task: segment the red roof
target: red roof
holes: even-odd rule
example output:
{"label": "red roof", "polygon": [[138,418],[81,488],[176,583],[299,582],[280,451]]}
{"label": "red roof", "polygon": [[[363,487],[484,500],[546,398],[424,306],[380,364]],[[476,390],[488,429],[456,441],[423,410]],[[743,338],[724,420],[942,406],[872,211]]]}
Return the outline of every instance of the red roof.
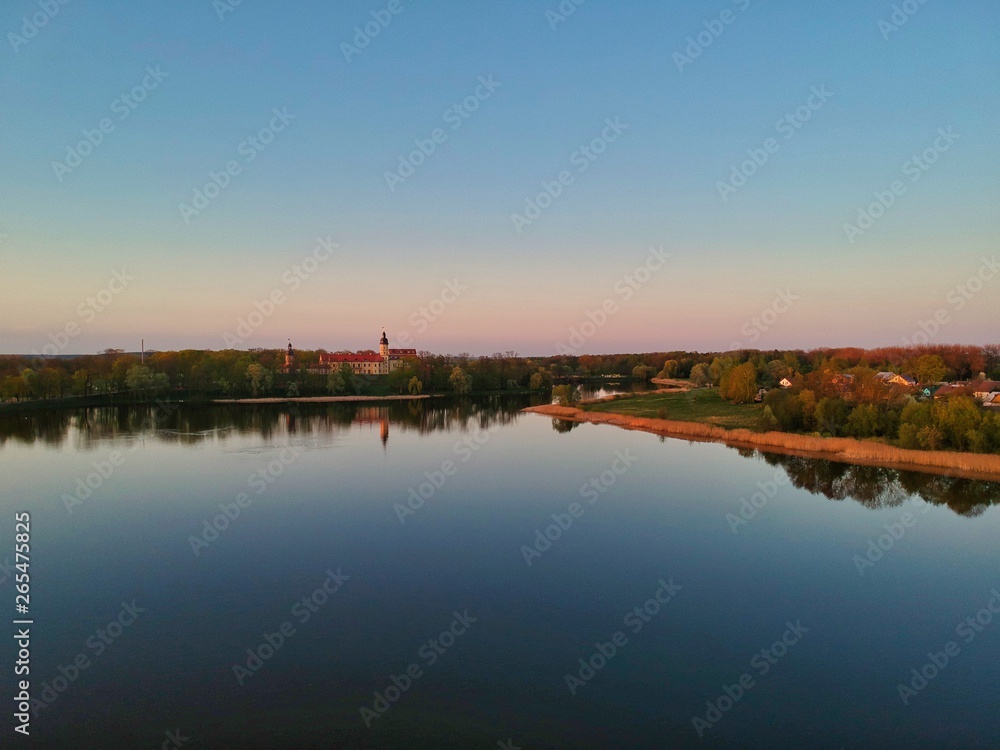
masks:
{"label": "red roof", "polygon": [[417,357],[417,349],[397,349],[389,348],[388,352],[390,356],[397,356],[406,357],[404,356]]}
{"label": "red roof", "polygon": [[381,356],[374,352],[361,352],[359,353],[322,353],[319,358],[320,363],[368,362],[378,363],[383,361]]}

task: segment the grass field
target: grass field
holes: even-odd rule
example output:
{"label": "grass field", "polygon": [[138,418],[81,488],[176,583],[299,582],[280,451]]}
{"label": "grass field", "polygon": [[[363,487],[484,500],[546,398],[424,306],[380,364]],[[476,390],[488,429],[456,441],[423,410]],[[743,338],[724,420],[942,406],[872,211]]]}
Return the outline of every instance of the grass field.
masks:
{"label": "grass field", "polygon": [[678,393],[638,394],[591,406],[584,407],[587,411],[606,412],[639,417],[656,418],[705,423],[729,429],[758,429],[762,408],[761,404],[733,404],[720,398],[718,389],[710,388]]}

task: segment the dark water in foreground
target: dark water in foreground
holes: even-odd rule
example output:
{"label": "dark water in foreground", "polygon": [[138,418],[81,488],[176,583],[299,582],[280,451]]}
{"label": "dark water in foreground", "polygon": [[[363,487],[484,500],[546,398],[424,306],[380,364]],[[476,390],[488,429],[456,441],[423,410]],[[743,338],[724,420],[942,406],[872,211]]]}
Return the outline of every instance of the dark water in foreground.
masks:
{"label": "dark water in foreground", "polygon": [[996,484],[759,454],[593,425],[571,425],[517,412],[524,399],[263,409],[228,407],[173,412],[152,423],[146,411],[114,409],[0,418],[0,590],[5,621],[0,648],[1,733],[13,736],[14,512],[31,513],[31,691],[51,701],[32,720],[31,737],[3,741],[34,747],[161,747],[179,732],[185,748],[868,748],[983,748],[1000,746],[1000,566],[997,553],[1000,489]]}

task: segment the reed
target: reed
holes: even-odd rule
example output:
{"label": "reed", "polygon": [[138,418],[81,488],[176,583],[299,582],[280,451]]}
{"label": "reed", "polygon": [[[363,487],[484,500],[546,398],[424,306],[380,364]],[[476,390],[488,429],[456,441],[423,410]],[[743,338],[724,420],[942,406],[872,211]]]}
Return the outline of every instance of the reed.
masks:
{"label": "reed", "polygon": [[879,443],[848,438],[826,438],[782,432],[757,432],[746,429],[727,429],[717,426],[693,422],[628,416],[604,412],[586,412],[576,407],[546,406],[529,407],[526,411],[574,421],[613,425],[627,429],[640,430],[671,437],[718,442],[743,446],[751,445],[763,450],[820,455],[826,458],[848,462],[920,469],[921,468],[953,470],[983,478],[1000,479],[1000,455],[962,452],[905,449]]}

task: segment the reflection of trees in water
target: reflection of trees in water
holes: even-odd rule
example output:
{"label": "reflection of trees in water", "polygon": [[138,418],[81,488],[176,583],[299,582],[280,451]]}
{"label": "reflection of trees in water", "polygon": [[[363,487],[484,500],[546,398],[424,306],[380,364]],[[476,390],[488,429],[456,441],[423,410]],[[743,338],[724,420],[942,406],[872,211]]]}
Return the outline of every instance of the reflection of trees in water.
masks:
{"label": "reflection of trees in water", "polygon": [[579,424],[578,422],[554,418],[552,420],[552,426],[553,430],[559,433],[566,433],[576,428]]}
{"label": "reflection of trees in water", "polygon": [[423,434],[439,431],[465,431],[483,429],[516,421],[521,409],[529,404],[528,396],[491,396],[479,398],[449,398],[383,402],[296,403],[269,405],[224,404],[141,406],[105,406],[74,410],[54,410],[20,414],[0,415],[0,447],[8,440],[31,444],[37,441],[56,446],[70,440],[83,449],[93,448],[98,441],[141,436],[165,442],[193,444],[210,438],[224,440],[228,434],[257,435],[270,442],[293,436],[330,436],[349,430],[353,424],[380,424],[383,437],[388,430]]}
{"label": "reflection of trees in water", "polygon": [[908,496],[915,495],[932,504],[946,505],[958,514],[971,517],[980,515],[991,505],[1000,503],[1000,482],[975,480],[911,471],[851,464],[772,453],[757,453],[763,460],[773,466],[781,466],[795,486],[835,500],[854,499],[866,507],[877,509],[899,506]]}

